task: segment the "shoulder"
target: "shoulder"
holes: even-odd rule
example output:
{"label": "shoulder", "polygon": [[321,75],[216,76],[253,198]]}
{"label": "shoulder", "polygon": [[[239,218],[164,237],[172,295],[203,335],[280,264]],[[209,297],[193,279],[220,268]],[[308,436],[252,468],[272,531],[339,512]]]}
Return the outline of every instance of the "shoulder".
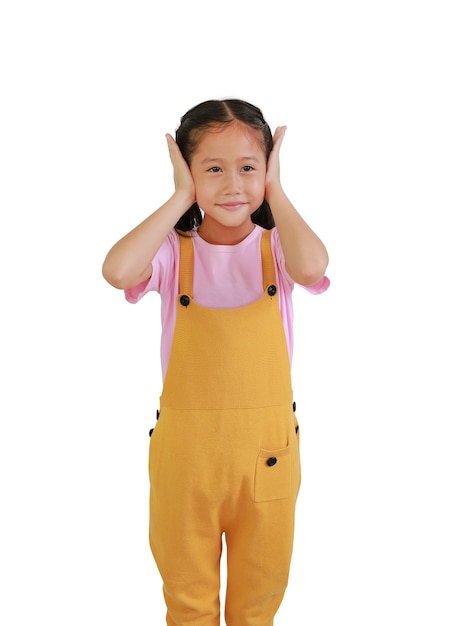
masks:
{"label": "shoulder", "polygon": [[157,265],[162,265],[167,262],[169,262],[179,254],[180,243],[180,234],[173,228],[162,243],[159,249],[154,257],[152,261],[153,267]]}
{"label": "shoulder", "polygon": [[275,226],[271,231],[271,248],[273,256],[280,269],[282,270],[289,279],[289,282],[293,282],[291,278],[288,275],[285,269],[285,262],[284,255],[280,240],[278,231]]}

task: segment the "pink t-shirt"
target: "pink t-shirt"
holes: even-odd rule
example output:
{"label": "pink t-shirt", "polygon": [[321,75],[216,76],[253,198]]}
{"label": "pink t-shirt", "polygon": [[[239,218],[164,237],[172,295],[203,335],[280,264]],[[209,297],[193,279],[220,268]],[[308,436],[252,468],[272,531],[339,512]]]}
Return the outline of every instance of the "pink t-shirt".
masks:
{"label": "pink t-shirt", "polygon": [[[235,245],[218,245],[210,244],[200,237],[195,230],[190,233],[193,238],[194,252],[193,292],[195,301],[200,305],[209,308],[235,308],[245,306],[259,299],[264,292],[260,246],[260,242],[263,229],[257,224],[254,229],[243,241]],[[127,302],[136,303],[149,291],[157,291],[161,297],[161,316],[162,326],[161,355],[162,373],[164,378],[167,370],[174,330],[176,311],[176,298],[178,294],[179,250],[179,235],[172,229],[152,261],[153,270],[151,279],[124,291]],[[295,283],[286,272],[284,257],[276,228],[273,228],[271,237],[272,251],[274,257],[280,310],[284,326],[290,359],[293,353],[293,310],[291,294]],[[304,288],[312,294],[320,294],[327,290],[330,282],[325,275],[319,282]]]}

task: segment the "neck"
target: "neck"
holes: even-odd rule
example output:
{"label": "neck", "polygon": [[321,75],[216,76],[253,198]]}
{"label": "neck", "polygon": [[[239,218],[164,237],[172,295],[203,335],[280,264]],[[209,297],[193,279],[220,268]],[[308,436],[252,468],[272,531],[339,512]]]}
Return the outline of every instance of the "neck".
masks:
{"label": "neck", "polygon": [[205,216],[198,230],[198,235],[208,243],[215,245],[236,245],[245,239],[255,228],[255,224],[250,221],[236,227],[229,227],[222,225],[215,221]]}

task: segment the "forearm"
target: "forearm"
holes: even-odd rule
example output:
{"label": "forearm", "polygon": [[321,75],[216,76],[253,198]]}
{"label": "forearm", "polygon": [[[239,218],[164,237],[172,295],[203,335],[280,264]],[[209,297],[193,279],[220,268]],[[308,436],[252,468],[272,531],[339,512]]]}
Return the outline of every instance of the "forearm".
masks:
{"label": "forearm", "polygon": [[103,264],[102,272],[105,279],[113,286],[119,289],[126,289],[136,285],[151,277],[151,266],[152,260],[163,242],[178,220],[191,205],[193,200],[186,194],[182,192],[175,192],[169,200],[121,239],[110,249]]}
{"label": "forearm", "polygon": [[275,183],[267,189],[267,200],[269,204],[274,218],[285,259],[287,272],[294,281],[302,285],[312,285],[322,278],[328,265],[328,255],[324,244],[308,225],[289,200],[279,183]]}

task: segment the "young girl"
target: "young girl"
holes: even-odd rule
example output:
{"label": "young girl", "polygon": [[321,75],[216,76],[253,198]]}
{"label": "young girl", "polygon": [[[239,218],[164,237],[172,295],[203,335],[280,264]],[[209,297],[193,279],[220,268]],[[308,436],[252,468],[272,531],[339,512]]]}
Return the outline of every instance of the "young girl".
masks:
{"label": "young girl", "polygon": [[219,626],[219,602],[221,541],[224,533],[227,547],[227,582],[225,616],[228,626],[271,626],[287,586],[293,539],[295,505],[300,483],[298,427],[292,393],[290,370],[293,343],[291,294],[295,282],[314,294],[325,292],[329,283],[325,275],[328,259],[325,247],[289,201],[280,183],[279,153],[286,127],[278,127],[273,137],[260,109],[242,100],[210,100],[195,106],[182,117],[175,139],[166,135],[174,173],[175,191],[170,199],[112,247],[103,265],[103,276],[112,286],[124,290],[128,301],[134,303],[149,291],[159,291],[162,304],[162,336],[161,353],[164,382],[157,425],[151,434],[149,458],[150,492],[150,546],[162,578],[169,626]]}

